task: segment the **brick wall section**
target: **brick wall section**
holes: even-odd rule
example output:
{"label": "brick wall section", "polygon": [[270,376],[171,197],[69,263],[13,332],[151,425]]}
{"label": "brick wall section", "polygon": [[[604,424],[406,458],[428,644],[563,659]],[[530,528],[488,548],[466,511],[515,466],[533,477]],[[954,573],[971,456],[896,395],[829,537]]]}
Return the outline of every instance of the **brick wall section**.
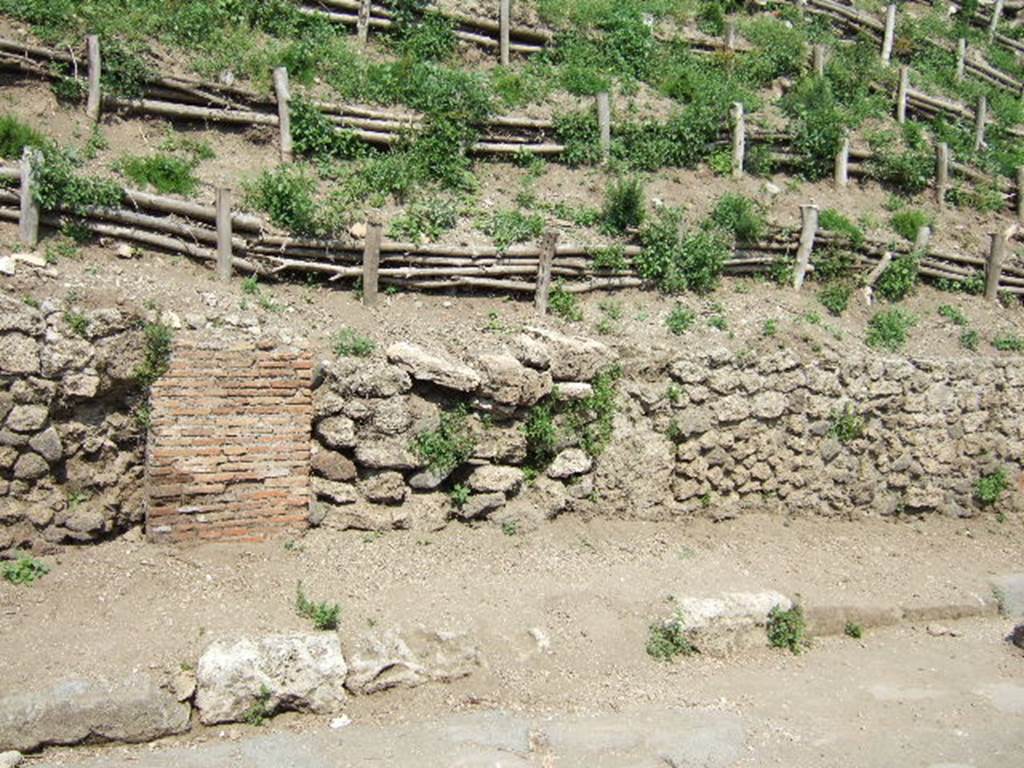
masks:
{"label": "brick wall section", "polygon": [[216,540],[257,541],[284,530],[306,527],[309,502],[309,485],[312,364],[308,352],[259,344],[186,339],[177,341],[169,371],[152,387],[152,412],[147,455],[147,534],[152,540],[174,542]]}

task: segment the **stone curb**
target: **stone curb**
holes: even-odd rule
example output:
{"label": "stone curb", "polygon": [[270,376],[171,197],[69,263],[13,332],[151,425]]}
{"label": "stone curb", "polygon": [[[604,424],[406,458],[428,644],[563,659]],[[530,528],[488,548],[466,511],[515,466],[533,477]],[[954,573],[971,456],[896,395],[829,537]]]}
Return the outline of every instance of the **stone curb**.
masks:
{"label": "stone curb", "polygon": [[906,607],[877,605],[821,605],[804,607],[808,637],[843,635],[848,623],[857,624],[866,629],[893,626],[904,623],[950,621],[971,618],[999,616],[999,605],[994,597],[980,597],[976,603],[948,603]]}

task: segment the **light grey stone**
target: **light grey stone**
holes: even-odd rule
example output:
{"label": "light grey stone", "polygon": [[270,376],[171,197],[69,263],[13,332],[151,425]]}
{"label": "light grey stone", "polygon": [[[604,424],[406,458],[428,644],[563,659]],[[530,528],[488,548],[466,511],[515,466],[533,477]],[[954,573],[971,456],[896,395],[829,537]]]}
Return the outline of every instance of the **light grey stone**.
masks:
{"label": "light grey stone", "polygon": [[592,458],[584,451],[578,448],[569,448],[558,454],[548,468],[546,474],[553,479],[564,479],[589,472],[593,464]]}
{"label": "light grey stone", "polygon": [[430,352],[417,345],[406,342],[399,342],[390,346],[387,351],[388,360],[408,372],[414,379],[430,382],[442,387],[461,392],[475,392],[481,384],[479,373],[463,364]]}
{"label": "light grey stone", "polygon": [[348,504],[355,503],[357,499],[355,487],[351,484],[329,480],[321,477],[314,477],[312,480],[312,487],[317,498],[325,499],[335,504]]}
{"label": "light grey stone", "polygon": [[785,412],[787,405],[787,399],[785,395],[777,392],[767,391],[754,396],[752,410],[754,416],[763,419],[774,419],[780,417]]}
{"label": "light grey stone", "polygon": [[447,682],[470,675],[479,666],[480,656],[477,648],[465,634],[431,631],[421,627],[408,632],[393,629],[369,632],[355,643],[349,657],[350,669],[345,686],[353,693],[370,694],[393,688],[411,688],[430,682]]}
{"label": "light grey stone", "polygon": [[23,333],[0,333],[0,374],[26,375],[38,373],[41,367],[39,346],[33,338]]}
{"label": "light grey stone", "polygon": [[455,516],[464,520],[475,520],[485,518],[491,513],[501,508],[507,502],[504,493],[483,493],[471,495],[462,507],[455,510]]}
{"label": "light grey stone", "polygon": [[701,652],[714,655],[723,655],[755,647],[764,647],[767,643],[765,630],[771,610],[777,607],[784,611],[792,608],[793,603],[789,598],[777,592],[768,591],[755,593],[726,593],[716,597],[705,598],[687,597],[677,598],[675,614],[667,621],[678,621],[688,637]]}
{"label": "light grey stone", "polygon": [[357,446],[355,452],[356,462],[361,466],[372,469],[392,469],[403,470],[418,469],[424,466],[426,462],[410,449],[408,442],[394,439],[368,442],[360,442]]}
{"label": "light grey stone", "polygon": [[539,370],[547,370],[551,364],[551,354],[546,345],[536,339],[521,333],[510,341],[509,345],[510,351],[520,362],[529,367]]}
{"label": "light grey stone", "polygon": [[19,480],[34,480],[44,476],[49,473],[49,466],[45,460],[40,455],[33,452],[28,452],[21,455],[15,463],[13,471],[14,477]]}
{"label": "light grey stone", "polygon": [[401,474],[393,471],[386,471],[371,476],[359,482],[359,490],[370,502],[382,504],[400,504],[404,501],[408,489]]}
{"label": "light grey stone", "polygon": [[33,436],[29,441],[29,446],[49,462],[52,463],[59,461],[63,456],[63,446],[59,434],[55,428],[52,426]]}
{"label": "light grey stone", "polygon": [[523,480],[523,471],[518,467],[485,465],[475,469],[468,479],[468,485],[474,492],[483,493],[490,493],[497,492],[507,495],[515,493],[519,488]]}
{"label": "light grey stone", "polygon": [[355,423],[346,416],[333,416],[319,422],[316,427],[316,434],[324,444],[331,448],[337,449],[354,447],[356,443]]}
{"label": "light grey stone", "polygon": [[204,724],[241,721],[260,700],[268,714],[286,710],[322,714],[334,714],[340,711],[346,700],[344,684],[348,669],[342,654],[338,637],[333,633],[279,635],[215,641],[202,653],[197,668],[196,706]]}
{"label": "light grey stone", "polygon": [[991,580],[993,590],[999,602],[1001,612],[1006,616],[1013,619],[1024,619],[1024,572],[999,576]]}
{"label": "light grey stone", "polygon": [[0,768],[15,768],[23,763],[23,757],[21,753],[17,751],[8,751],[0,753]]}
{"label": "light grey stone", "polygon": [[48,410],[45,406],[37,405],[15,405],[9,413],[6,422],[7,428],[16,432],[26,433],[38,431],[45,425],[48,418]]}
{"label": "light grey stone", "polygon": [[529,327],[527,332],[544,343],[551,353],[550,374],[555,381],[590,381],[615,361],[615,355],[607,346],[597,341],[583,337],[569,336],[549,329],[538,327]]}
{"label": "light grey stone", "polygon": [[530,406],[534,404],[552,391],[553,383],[550,373],[537,371],[522,364],[513,355],[506,353],[480,355],[476,362],[482,381],[479,391],[481,396],[502,404],[520,407]]}

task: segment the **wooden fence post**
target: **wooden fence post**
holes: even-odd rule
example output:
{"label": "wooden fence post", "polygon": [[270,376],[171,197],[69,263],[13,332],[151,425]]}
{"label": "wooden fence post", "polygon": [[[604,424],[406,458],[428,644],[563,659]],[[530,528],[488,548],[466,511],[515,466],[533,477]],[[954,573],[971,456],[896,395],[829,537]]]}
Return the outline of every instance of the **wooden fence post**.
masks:
{"label": "wooden fence post", "polygon": [[1004,231],[998,231],[990,234],[991,241],[989,254],[985,268],[985,300],[994,301],[998,298],[999,282],[1002,271],[1002,267],[1006,249],[1008,233]]}
{"label": "wooden fence post", "polygon": [[273,78],[278,106],[280,137],[280,150],[282,162],[290,163],[294,160],[292,137],[290,123],[290,96],[289,81],[287,69],[282,67],[274,70]]}
{"label": "wooden fence post", "polygon": [[728,19],[725,24],[724,34],[725,48],[730,51],[736,50],[736,28],[735,21],[731,19]]}
{"label": "wooden fence post", "polygon": [[610,96],[608,92],[602,92],[597,94],[597,103],[600,143],[600,147],[602,162],[606,163],[610,160],[611,137],[611,117]]}
{"label": "wooden fence post", "polygon": [[357,20],[357,38],[360,45],[364,45],[368,42],[369,28],[369,20],[371,13],[371,0],[360,0],[360,3]]}
{"label": "wooden fence post", "polygon": [[849,138],[844,136],[835,158],[834,175],[834,182],[836,186],[841,188],[848,186],[848,163],[850,142]]}
{"label": "wooden fence post", "polygon": [[993,11],[989,26],[989,38],[990,42],[994,38],[1003,10],[1004,0],[995,0]]}
{"label": "wooden fence post", "polygon": [[948,144],[942,142],[937,145],[936,164],[936,202],[941,207],[945,207],[945,199],[949,184],[949,171],[950,155]]}
{"label": "wooden fence post", "polygon": [[816,76],[820,77],[824,77],[825,61],[825,46],[822,44],[815,44],[813,48],[813,70]]}
{"label": "wooden fence post", "polygon": [[19,235],[20,242],[34,249],[38,245],[39,235],[40,212],[39,207],[34,197],[36,175],[43,161],[41,153],[25,146],[20,163],[21,178],[20,197]]}
{"label": "wooden fence post", "polygon": [[907,96],[909,85],[909,66],[901,66],[899,72],[899,81],[897,99],[897,108],[896,112],[897,122],[901,124],[905,123],[906,119]]}
{"label": "wooden fence post", "polygon": [[1016,209],[1018,222],[1024,223],[1024,166],[1019,166],[1016,171],[1017,193]]}
{"label": "wooden fence post", "polygon": [[959,38],[957,44],[957,59],[955,77],[956,82],[961,82],[964,78],[966,58],[967,43],[965,38]]}
{"label": "wooden fence post", "polygon": [[976,151],[980,150],[984,144],[985,134],[985,129],[987,118],[987,103],[985,95],[981,94],[978,98],[975,117],[975,126],[974,149]]}
{"label": "wooden fence post", "polygon": [[101,51],[99,37],[91,34],[87,39],[88,78],[87,115],[93,123],[98,123],[101,117],[102,106],[101,85]]}
{"label": "wooden fence post", "polygon": [[735,102],[732,108],[733,127],[732,146],[732,178],[742,178],[744,174],[745,144],[745,125],[744,108],[742,102]]}
{"label": "wooden fence post", "polygon": [[889,65],[891,58],[894,40],[897,6],[891,3],[886,10],[885,23],[881,55],[883,65]]}
{"label": "wooden fence post", "polygon": [[379,270],[382,235],[382,222],[377,219],[370,219],[366,225],[366,232],[364,245],[362,286],[363,302],[365,306],[373,306],[377,303],[379,288]]}
{"label": "wooden fence post", "polygon": [[925,254],[929,245],[931,236],[931,231],[930,227],[926,225],[923,225],[918,228],[913,249],[913,253]]}
{"label": "wooden fence post", "polygon": [[510,62],[510,36],[511,14],[511,0],[499,0],[499,35],[500,61],[502,66],[509,66]]}
{"label": "wooden fence post", "polygon": [[217,271],[218,280],[227,281],[231,278],[233,253],[232,244],[233,229],[232,224],[232,194],[230,189],[218,187],[216,191]]}
{"label": "wooden fence post", "polygon": [[553,260],[556,252],[559,235],[559,231],[551,228],[545,230],[541,241],[536,284],[535,301],[535,308],[538,314],[544,316],[547,312],[552,276]]}
{"label": "wooden fence post", "polygon": [[801,211],[802,227],[799,245],[797,253],[793,282],[794,289],[799,290],[802,286],[809,266],[818,224],[819,207],[815,205],[801,205]]}

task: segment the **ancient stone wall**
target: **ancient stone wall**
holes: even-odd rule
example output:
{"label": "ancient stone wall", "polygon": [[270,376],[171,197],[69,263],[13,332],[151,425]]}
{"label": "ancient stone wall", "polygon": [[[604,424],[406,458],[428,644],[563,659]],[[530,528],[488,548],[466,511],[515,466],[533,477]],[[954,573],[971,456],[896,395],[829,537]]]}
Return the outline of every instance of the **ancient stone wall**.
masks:
{"label": "ancient stone wall", "polygon": [[254,348],[250,341],[231,342],[194,335],[178,339],[168,371],[151,388],[152,411],[147,460],[147,533],[152,540],[171,541],[225,539],[256,540],[285,529],[304,528],[309,510],[309,474],[311,407],[311,364],[308,352],[261,342]]}
{"label": "ancient stone wall", "polygon": [[141,390],[134,375],[144,353],[140,320],[114,309],[80,312],[51,300],[37,306],[0,292],[0,551],[41,540],[53,543],[94,540],[121,532],[142,521],[143,429],[135,415]]}

